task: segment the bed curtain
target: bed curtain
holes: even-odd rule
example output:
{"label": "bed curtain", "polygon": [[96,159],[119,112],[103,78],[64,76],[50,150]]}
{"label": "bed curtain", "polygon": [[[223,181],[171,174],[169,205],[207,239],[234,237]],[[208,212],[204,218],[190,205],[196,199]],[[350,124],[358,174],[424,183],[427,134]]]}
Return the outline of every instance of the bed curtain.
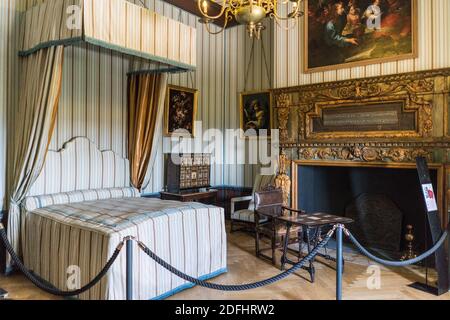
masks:
{"label": "bed curtain", "polygon": [[162,137],[162,128],[165,96],[167,85],[167,74],[160,73],[154,74],[140,74],[130,75],[128,82],[128,131],[128,157],[130,162],[131,182],[134,187],[141,191],[149,182],[149,178],[147,175],[148,168],[153,167],[156,157],[157,149]]}
{"label": "bed curtain", "polygon": [[[21,216],[20,205],[39,175],[43,167],[53,132],[57,113],[61,89],[64,50],[64,46],[55,46],[40,50],[28,56],[21,59],[21,71],[23,76],[20,83],[21,93],[15,118],[17,122],[13,129],[16,142],[12,145],[13,167],[13,176],[8,221],[8,238],[16,252],[21,254],[22,250],[20,243]],[[7,268],[12,267],[9,255],[7,261]]]}

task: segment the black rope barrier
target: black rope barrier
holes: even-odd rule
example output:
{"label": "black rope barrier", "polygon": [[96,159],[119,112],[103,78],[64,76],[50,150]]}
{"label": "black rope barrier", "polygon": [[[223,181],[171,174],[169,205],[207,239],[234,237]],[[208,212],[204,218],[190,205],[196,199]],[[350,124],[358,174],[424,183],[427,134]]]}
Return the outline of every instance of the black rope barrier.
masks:
{"label": "black rope barrier", "polygon": [[[27,269],[15,252],[8,240],[4,226],[0,222],[0,238],[15,264],[24,275],[35,285],[39,288],[49,293],[57,296],[68,297],[77,296],[87,291],[97,284],[106,274],[117,259],[124,245],[125,241],[127,242],[127,253],[131,256],[131,242],[135,240],[141,250],[158,264],[176,276],[189,282],[209,289],[225,291],[242,291],[254,289],[269,285],[279,281],[287,277],[300,269],[307,263],[314,259],[320,250],[326,246],[338,227],[342,234],[342,230],[351,241],[360,251],[363,254],[374,261],[387,266],[400,267],[411,265],[421,261],[432,255],[444,244],[449,232],[450,224],[439,240],[430,250],[413,259],[405,261],[393,261],[382,259],[374,255],[364,248],[348,229],[341,225],[337,225],[332,228],[318,245],[305,257],[290,269],[273,277],[253,283],[237,285],[227,285],[212,283],[195,278],[177,269],[158,256],[143,243],[132,237],[126,237],[116,248],[113,254],[99,274],[95,278],[82,288],[71,291],[63,291],[53,287],[44,283]],[[337,284],[341,284],[343,274],[337,273]],[[127,272],[127,281],[131,278],[132,270],[132,265]],[[126,291],[129,298],[128,291],[132,291],[131,287]],[[340,236],[340,242],[342,245],[342,236]]]}
{"label": "black rope barrier", "polygon": [[426,252],[413,259],[408,260],[404,261],[396,261],[386,260],[378,257],[374,255],[364,248],[361,244],[353,235],[348,229],[345,229],[344,232],[351,241],[358,249],[359,251],[370,259],[380,264],[388,266],[397,267],[402,267],[411,265],[419,262],[427,258],[435,253],[444,243],[447,238],[450,224],[440,238],[432,248]]}
{"label": "black rope barrier", "polygon": [[313,259],[322,248],[325,247],[335,232],[335,228],[333,228],[319,244],[304,258],[290,269],[278,275],[268,279],[249,284],[235,285],[225,285],[207,282],[202,280],[200,280],[188,275],[172,266],[159,257],[146,246],[146,245],[139,241],[138,242],[139,247],[151,258],[158,264],[180,278],[197,285],[214,290],[229,291],[242,291],[254,289],[269,285],[282,280],[303,267],[308,262]]}
{"label": "black rope barrier", "polygon": [[0,223],[0,237],[6,249],[10,255],[15,264],[19,269],[26,277],[29,280],[36,286],[42,290],[47,292],[56,296],[66,297],[70,297],[77,296],[89,290],[93,287],[104,277],[111,267],[116,260],[122,248],[124,243],[122,242],[118,245],[113,254],[99,274],[91,281],[86,285],[79,289],[71,291],[63,291],[51,286],[44,283],[26,268],[20,259],[15,252],[8,240],[7,237],[4,226]]}

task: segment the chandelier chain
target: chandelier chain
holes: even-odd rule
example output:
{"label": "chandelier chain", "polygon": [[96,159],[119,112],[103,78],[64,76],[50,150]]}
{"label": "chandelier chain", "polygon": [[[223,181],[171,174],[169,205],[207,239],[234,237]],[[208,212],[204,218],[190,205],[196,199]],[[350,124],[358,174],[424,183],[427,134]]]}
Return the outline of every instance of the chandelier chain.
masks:
{"label": "chandelier chain", "polygon": [[253,39],[251,48],[249,60],[246,68],[246,72],[244,82],[244,92],[248,91],[247,90],[248,78],[249,78],[250,68],[251,67],[254,55],[255,41],[255,39]]}
{"label": "chandelier chain", "polygon": [[[251,65],[252,65],[254,56],[256,39],[253,39],[248,63],[246,67],[244,83],[244,92],[248,91],[247,90],[247,86],[249,78]],[[261,41],[261,46],[262,54],[266,72],[267,79],[269,83],[269,87],[273,86],[272,85],[272,79],[270,71],[269,65],[265,48],[264,43],[264,41]]]}

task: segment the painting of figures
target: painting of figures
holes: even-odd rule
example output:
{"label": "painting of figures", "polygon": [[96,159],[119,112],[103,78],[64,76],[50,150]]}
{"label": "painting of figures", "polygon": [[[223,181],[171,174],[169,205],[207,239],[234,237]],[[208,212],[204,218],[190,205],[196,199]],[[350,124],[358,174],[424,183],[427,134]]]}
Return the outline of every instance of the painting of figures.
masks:
{"label": "painting of figures", "polygon": [[249,92],[241,94],[240,112],[241,114],[241,128],[245,133],[245,137],[266,136],[270,136],[270,131],[272,123],[271,110],[272,99],[270,91],[262,91],[260,92]]}
{"label": "painting of figures", "polygon": [[417,5],[416,0],[307,0],[308,15],[305,21],[305,72],[311,72],[322,71],[411,58],[417,57],[417,47],[416,43]]}

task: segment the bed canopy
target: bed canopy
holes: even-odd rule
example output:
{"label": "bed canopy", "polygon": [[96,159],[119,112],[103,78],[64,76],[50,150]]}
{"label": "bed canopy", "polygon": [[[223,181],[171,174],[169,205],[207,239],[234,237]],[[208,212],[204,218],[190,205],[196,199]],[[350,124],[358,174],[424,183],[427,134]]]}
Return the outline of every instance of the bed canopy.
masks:
{"label": "bed canopy", "polygon": [[196,29],[172,19],[166,17],[124,0],[47,0],[25,12],[22,21],[20,51],[20,56],[25,56],[47,47],[85,42],[116,51],[185,70],[194,70],[196,66]]}
{"label": "bed canopy", "polygon": [[[161,137],[164,102],[167,85],[167,73],[193,71],[196,67],[196,29],[148,10],[124,0],[46,0],[23,13],[19,45],[19,51],[21,71],[19,104],[15,111],[22,122],[13,128],[17,143],[11,146],[14,166],[10,190],[10,204],[8,218],[8,237],[16,252],[23,253],[25,241],[21,229],[24,213],[21,206],[43,169],[54,129],[61,91],[64,54],[64,47],[84,42],[123,53],[134,58],[128,78],[128,157],[130,165],[130,184],[140,190],[145,184],[147,169],[155,162],[157,146]],[[7,266],[11,267],[9,256]]]}

